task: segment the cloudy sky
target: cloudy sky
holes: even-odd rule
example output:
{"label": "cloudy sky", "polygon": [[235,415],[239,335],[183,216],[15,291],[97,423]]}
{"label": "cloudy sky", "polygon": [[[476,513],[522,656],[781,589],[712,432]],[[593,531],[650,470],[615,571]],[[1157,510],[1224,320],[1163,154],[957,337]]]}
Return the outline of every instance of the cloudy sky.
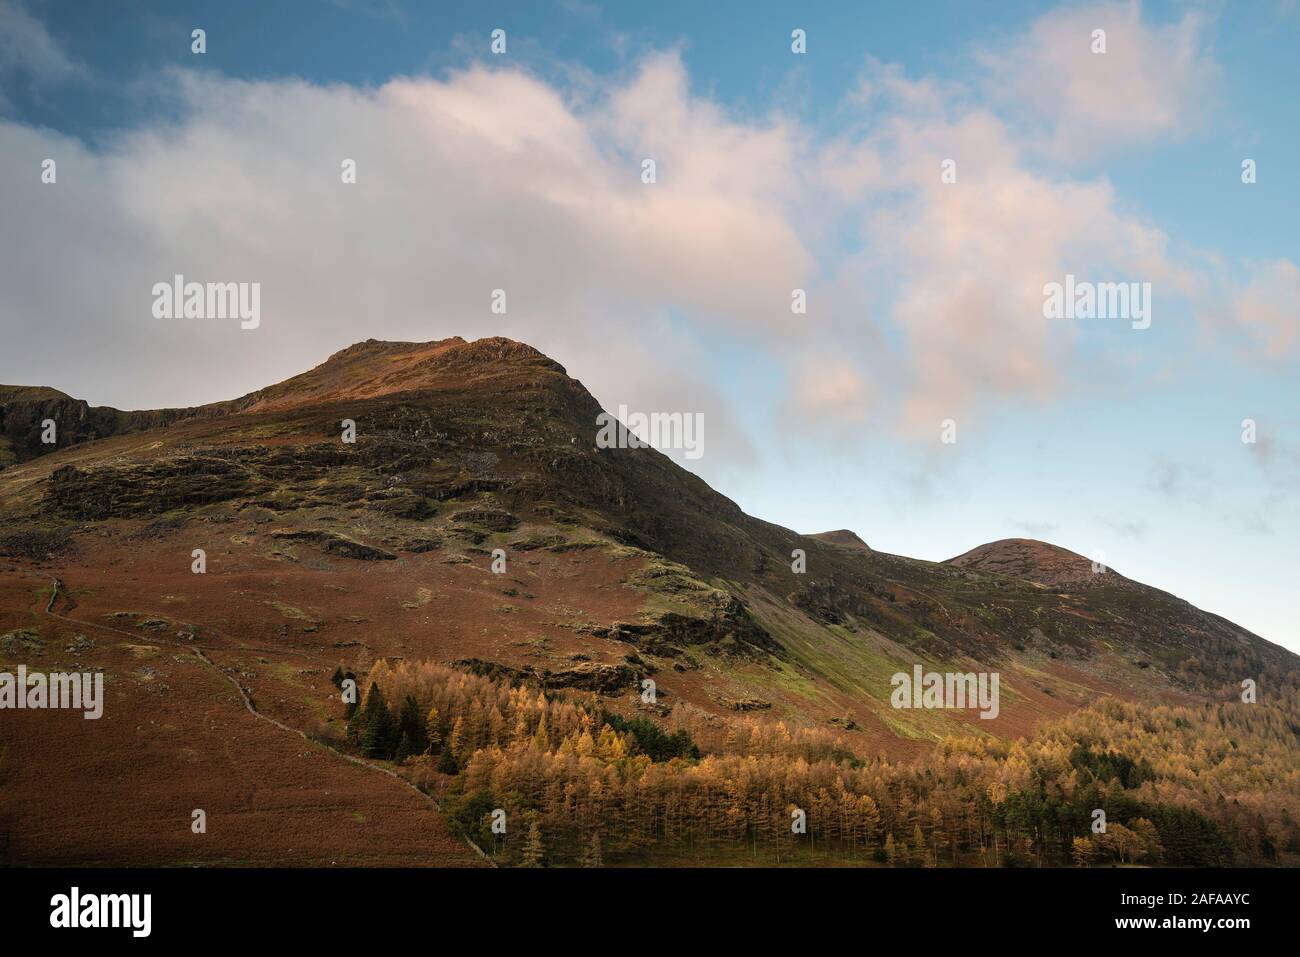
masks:
{"label": "cloudy sky", "polygon": [[[1300,247],[1299,10],[1294,2],[1052,5],[1021,3],[773,3],[401,2],[69,4],[0,0],[0,383],[43,384],[119,409],[190,405],[236,396],[302,371],[356,340],[507,336],[535,344],[584,382],[606,408],[704,413],[704,457],[683,462],[753,514],[805,532],[849,526],[876,548],[938,561],[999,537],[1038,537],[1086,554],[1300,651],[1295,582],[1300,566]],[[191,280],[261,282],[262,324],[154,319],[152,286],[179,273]],[[1044,319],[1043,288],[1072,274],[1081,281],[1150,283],[1150,328],[1121,319]],[[492,313],[492,290],[507,291],[507,314]],[[193,29],[206,30],[206,53],[192,53]],[[806,291],[807,313],[791,312],[794,289]],[[56,183],[42,183],[43,160],[56,160]],[[356,161],[356,184],[341,181],[345,159]],[[792,52],[793,30],[805,30],[806,53]],[[505,30],[505,53],[490,49],[495,29]],[[643,160],[654,159],[656,182],[643,182]]]}

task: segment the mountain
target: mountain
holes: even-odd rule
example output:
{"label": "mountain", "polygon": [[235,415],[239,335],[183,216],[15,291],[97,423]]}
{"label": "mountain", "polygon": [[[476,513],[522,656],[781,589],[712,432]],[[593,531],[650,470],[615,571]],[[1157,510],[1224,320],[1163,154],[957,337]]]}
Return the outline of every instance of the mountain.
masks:
{"label": "mountain", "polygon": [[809,537],[830,543],[870,552],[871,548],[857,534],[846,528],[837,530],[811,534]]}
{"label": "mountain", "polygon": [[[62,429],[58,451],[0,473],[0,500],[9,518],[58,541],[93,522],[109,546],[139,522],[164,541],[180,528],[247,529],[250,539],[235,561],[272,561],[323,574],[363,553],[409,564],[459,558],[481,566],[497,545],[528,564],[538,555],[566,555],[574,568],[612,562],[637,567],[620,578],[629,614],[585,624],[582,634],[614,637],[626,651],[681,663],[698,655],[730,655],[758,668],[748,680],[722,673],[715,684],[767,690],[795,715],[828,698],[851,713],[878,703],[888,686],[863,689],[865,677],[916,659],[1010,665],[1051,661],[1121,687],[1140,670],[1142,686],[1184,695],[1231,679],[1244,666],[1258,668],[1290,662],[1284,651],[1171,595],[1133,583],[1108,569],[1095,574],[1090,560],[1043,542],[1019,539],[991,543],[939,564],[875,552],[848,529],[804,536],[749,516],[694,475],[652,449],[596,449],[593,442],[600,405],[560,365],[527,345],[499,338],[468,342],[457,338],[427,343],[363,342],[345,349],[306,373],[234,400],[197,408],[128,413],[90,408],[51,390],[8,389],[0,408],[6,423],[34,419],[34,405],[94,427]],[[20,429],[8,433],[33,456],[45,450]],[[806,575],[790,570],[795,548],[808,552]],[[356,443],[341,441],[344,419],[356,422]],[[735,695],[701,688],[700,703]]]}
{"label": "mountain", "polygon": [[[174,420],[180,413],[173,410],[150,412],[124,412],[108,407],[93,407],[83,400],[77,400],[53,388],[0,385],[0,468],[33,459],[56,449],[129,431],[160,426]],[[43,443],[47,421],[56,423],[56,443]]]}
{"label": "mountain", "polygon": [[[134,824],[115,822],[113,847],[192,854],[182,835],[159,847],[151,822],[223,769],[209,755],[231,754],[223,728],[282,750],[284,728],[328,737],[337,721],[336,667],[364,676],[383,663],[429,661],[597,700],[611,713],[659,721],[679,707],[723,722],[739,714],[837,734],[856,753],[913,757],[952,733],[1017,738],[1103,698],[1176,704],[1230,699],[1244,678],[1294,684],[1297,657],[1213,614],[1040,541],[1004,540],[939,564],[876,551],[847,529],[805,536],[752,516],[653,448],[595,448],[599,403],[558,363],[518,341],[451,339],[425,343],[362,341],[303,374],[239,398],[196,408],[127,413],[94,408],[51,389],[0,386],[0,414],[11,462],[0,473],[0,662],[93,666],[109,674],[110,708],[89,738],[80,723],[9,724],[10,793],[32,799],[57,785],[111,803],[120,793],[94,771],[111,753],[133,754],[125,778],[141,802]],[[926,670],[1000,674],[1002,702],[996,721],[969,710],[901,710],[891,707],[892,675]],[[299,782],[243,756],[240,773],[263,783],[268,800],[336,802],[352,769],[328,768],[289,751]],[[406,849],[410,832],[392,821],[382,841],[342,818],[326,813],[341,856],[373,843]],[[267,816],[262,838],[288,861],[276,817]],[[38,441],[45,417],[60,425],[54,450]],[[280,723],[247,729],[247,709]],[[56,750],[67,758],[46,768],[38,757]],[[638,697],[646,678],[656,685],[652,703]],[[796,549],[806,552],[806,573],[791,568]]]}
{"label": "mountain", "polygon": [[946,564],[977,571],[1014,577],[1049,586],[1075,585],[1084,586],[1099,584],[1117,585],[1129,581],[1098,562],[1095,568],[1093,560],[1045,542],[1027,539],[1006,539],[979,546],[963,554],[947,560]]}

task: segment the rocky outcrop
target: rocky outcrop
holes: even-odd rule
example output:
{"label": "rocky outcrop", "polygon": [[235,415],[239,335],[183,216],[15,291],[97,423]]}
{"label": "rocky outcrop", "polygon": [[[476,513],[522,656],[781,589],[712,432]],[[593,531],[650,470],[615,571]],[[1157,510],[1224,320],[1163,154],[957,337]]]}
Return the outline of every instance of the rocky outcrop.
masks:
{"label": "rocky outcrop", "polygon": [[627,664],[611,664],[583,661],[566,668],[553,670],[528,666],[516,667],[476,658],[466,658],[452,662],[452,666],[464,668],[475,674],[497,680],[534,683],[546,689],[559,689],[566,688],[589,691],[608,696],[614,696],[639,685],[641,674],[637,669]]}

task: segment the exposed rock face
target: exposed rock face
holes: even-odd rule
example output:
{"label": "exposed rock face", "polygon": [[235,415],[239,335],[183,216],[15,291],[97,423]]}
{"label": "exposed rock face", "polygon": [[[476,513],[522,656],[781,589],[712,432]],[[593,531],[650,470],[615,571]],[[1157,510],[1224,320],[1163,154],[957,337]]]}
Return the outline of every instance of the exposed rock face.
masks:
{"label": "exposed rock face", "polygon": [[[125,432],[157,427],[176,420],[184,414],[184,410],[165,410],[146,412],[124,412],[108,407],[94,407],[82,400],[74,399],[57,390],[40,387],[0,386],[0,468],[27,461],[52,452],[85,442]],[[55,442],[50,445],[42,441],[47,419],[56,423]]]}
{"label": "exposed rock face", "polygon": [[372,547],[335,533],[317,530],[276,530],[271,533],[274,537],[286,540],[307,542],[317,546],[328,553],[362,561],[394,560],[396,555],[378,548]]}
{"label": "exposed rock face", "polygon": [[638,685],[642,673],[629,665],[580,662],[570,667],[556,670],[527,666],[520,668],[474,658],[466,658],[451,663],[482,676],[513,681],[529,681],[547,689],[568,688],[593,692],[608,696],[617,695]]}
{"label": "exposed rock face", "polygon": [[769,710],[772,703],[762,699],[752,698],[742,698],[738,699],[722,698],[721,703],[732,711],[743,712],[752,712]]}
{"label": "exposed rock face", "polygon": [[270,488],[269,483],[260,482],[233,457],[210,454],[178,457],[143,465],[125,465],[85,471],[70,465],[60,467],[51,474],[46,499],[53,512],[70,519],[93,520],[163,513],[174,509],[191,508],[254,495]]}
{"label": "exposed rock face", "polygon": [[641,622],[618,622],[602,633],[605,637],[627,642],[652,654],[672,658],[684,653],[685,648],[692,645],[704,645],[717,652],[751,657],[761,653],[779,653],[781,647],[752,618],[742,602],[729,596],[730,600],[713,615],[705,616],[665,612]]}

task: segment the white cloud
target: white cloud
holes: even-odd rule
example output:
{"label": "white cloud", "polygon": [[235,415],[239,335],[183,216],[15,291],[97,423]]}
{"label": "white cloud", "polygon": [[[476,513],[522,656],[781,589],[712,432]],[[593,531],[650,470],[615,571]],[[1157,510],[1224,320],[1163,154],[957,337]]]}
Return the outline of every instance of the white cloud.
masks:
{"label": "white cloud", "polygon": [[[0,357],[0,381],[47,382],[96,401],[130,407],[195,404],[251,390],[304,369],[345,344],[365,338],[417,339],[500,334],[530,342],[562,361],[609,406],[705,412],[709,424],[708,459],[744,465],[754,453],[714,385],[697,335],[672,330],[673,315],[696,313],[706,324],[784,334],[779,320],[812,261],[782,211],[790,158],[781,130],[729,125],[712,104],[689,98],[679,63],[660,57],[599,107],[581,113],[556,90],[527,74],[473,67],[443,79],[397,79],[373,91],[292,81],[251,83],[176,70],[171,76],[182,119],[132,130],[98,151],[47,130],[0,122],[0,176],[17,186],[0,197],[7,235],[23,238],[0,264],[0,313],[6,317],[6,350]],[[263,322],[255,333],[219,322],[152,319],[151,287],[177,273],[199,280],[261,282]],[[659,183],[642,184],[639,158],[650,148],[660,160]],[[39,183],[39,162],[49,155],[60,164],[57,185]],[[661,107],[673,114],[658,141],[645,119]],[[339,164],[346,157],[358,163],[358,184],[342,184]],[[508,315],[491,314],[490,295],[499,287],[507,292]],[[149,374],[124,378],[119,370],[144,367]],[[728,175],[728,161],[749,173]]]}
{"label": "white cloud", "polygon": [[[1140,2],[1125,3],[1104,3],[1053,11],[1043,15],[1007,49],[982,51],[981,59],[990,72],[989,93],[1040,122],[1051,156],[1066,160],[1089,159],[1109,149],[1184,135],[1203,119],[1220,70],[1207,49],[1204,14],[1188,11],[1175,23],[1157,24],[1144,21]],[[1092,53],[1093,30],[1105,30],[1106,53]]]}
{"label": "white cloud", "polygon": [[1228,335],[1244,342],[1243,352],[1262,353],[1273,360],[1292,356],[1300,342],[1300,267],[1288,260],[1282,260],[1252,264],[1248,279],[1230,291],[1227,305],[1218,313],[1211,316]]}
{"label": "white cloud", "polygon": [[[880,283],[893,289],[888,319],[905,348],[883,358],[878,374],[897,383],[902,427],[931,435],[942,418],[977,415],[983,398],[1050,399],[1069,383],[1068,368],[1087,375],[1077,362],[1078,324],[1052,323],[1042,318],[1043,286],[1070,273],[1100,281],[1132,279],[1154,283],[1166,307],[1193,294],[1199,284],[1192,272],[1169,257],[1163,233],[1123,209],[1108,181],[1045,175],[1034,168],[1027,145],[1008,123],[986,110],[971,106],[957,92],[945,100],[928,84],[918,91],[894,70],[872,63],[868,74],[885,74],[885,81],[866,80],[882,118],[862,140],[835,143],[821,172],[835,195],[858,202],[867,261],[873,263]],[[956,183],[941,179],[942,163],[955,162]],[[856,168],[849,158],[864,157]]]}

